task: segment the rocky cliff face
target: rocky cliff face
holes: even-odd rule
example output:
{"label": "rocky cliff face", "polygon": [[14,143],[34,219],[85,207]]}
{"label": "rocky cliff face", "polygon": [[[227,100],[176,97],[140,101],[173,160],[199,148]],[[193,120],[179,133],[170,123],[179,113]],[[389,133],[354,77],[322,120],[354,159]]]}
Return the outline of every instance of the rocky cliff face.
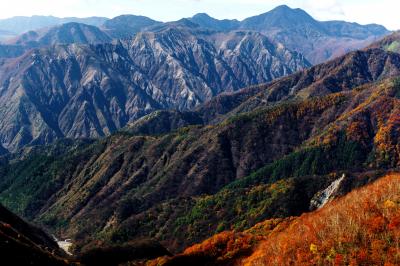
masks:
{"label": "rocky cliff face", "polygon": [[0,140],[7,149],[14,150],[24,145],[46,143],[60,137],[68,137],[75,138],[104,136],[124,126],[129,122],[155,110],[170,108],[182,110],[191,109],[225,91],[235,91],[246,86],[270,81],[275,78],[292,73],[310,65],[300,54],[291,52],[281,46],[276,46],[261,34],[248,32],[235,32],[223,37],[224,41],[220,42],[218,34],[206,31],[196,34],[186,28],[166,27],[157,32],[139,34],[133,39],[112,44],[90,45],[60,45],[34,50],[19,58],[6,61],[1,67],[0,76],[1,105]]}
{"label": "rocky cliff face", "polygon": [[[242,106],[247,106],[248,113],[228,112],[224,119],[211,125],[187,127],[175,130],[192,119],[179,113],[149,116],[132,125],[133,133],[118,133],[93,143],[77,145],[59,143],[48,147],[26,148],[20,153],[3,157],[0,166],[0,200],[30,218],[44,223],[60,234],[73,237],[83,246],[94,239],[107,242],[129,241],[134,238],[152,236],[175,250],[206,237],[216,231],[231,228],[245,228],[269,217],[289,216],[308,210],[310,201],[315,194],[329,186],[337,177],[328,174],[336,171],[353,173],[359,171],[382,169],[398,166],[400,161],[396,148],[398,144],[399,82],[390,78],[399,74],[398,54],[374,49],[352,54],[281,79],[268,85],[246,90],[248,99],[232,96]],[[152,123],[162,116],[176,123],[162,132]],[[319,87],[321,93],[309,94],[309,90],[317,92]],[[217,98],[230,99],[227,94]],[[207,107],[219,106],[220,101]],[[171,130],[175,131],[157,136]]]}

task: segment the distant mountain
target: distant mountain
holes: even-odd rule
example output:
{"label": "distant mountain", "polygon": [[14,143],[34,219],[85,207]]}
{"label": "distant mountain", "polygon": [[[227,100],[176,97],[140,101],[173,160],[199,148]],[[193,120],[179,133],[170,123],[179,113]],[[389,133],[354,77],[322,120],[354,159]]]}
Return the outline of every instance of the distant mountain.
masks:
{"label": "distant mountain", "polygon": [[2,42],[3,41],[11,38],[17,36],[17,34],[16,33],[4,30],[0,30],[0,42]]}
{"label": "distant mountain", "polygon": [[13,45],[18,45],[22,46],[26,48],[30,48],[46,46],[58,44],[93,44],[100,43],[111,42],[112,39],[98,28],[97,27],[75,22],[71,22],[60,25],[52,27],[47,29],[43,29],[38,31],[30,31],[21,35],[14,39],[6,41],[6,44]]}
{"label": "distant mountain", "polygon": [[362,48],[377,39],[389,33],[389,31],[382,26],[374,25],[370,25],[362,26],[358,24],[339,21],[325,22],[320,22],[314,19],[304,11],[300,9],[292,9],[286,6],[280,6],[268,12],[254,17],[245,19],[241,24],[241,28],[255,30],[259,31],[277,41],[282,43],[290,49],[300,52],[305,55],[308,60],[315,64],[319,63],[343,54],[351,50]]}
{"label": "distant mountain", "polygon": [[27,51],[33,48],[47,47],[51,45],[70,44],[94,44],[111,42],[113,39],[97,27],[80,23],[70,22],[49,28],[43,28],[36,31],[29,31],[18,36],[17,37],[5,40],[0,46],[0,58],[14,58],[20,56]]}
{"label": "distant mountain", "polygon": [[374,41],[389,33],[389,31],[382,26],[374,24],[368,25],[360,25],[356,23],[350,23],[342,21],[330,21],[324,22],[318,21],[313,18],[302,9],[293,9],[285,5],[283,5],[263,14],[245,19],[240,22],[233,20],[217,20],[205,14],[198,14],[191,18],[190,20],[204,27],[216,30],[233,30],[237,29],[248,30],[253,30],[261,33],[282,44],[292,50],[302,53],[308,60],[314,64],[320,63],[333,58],[344,54],[350,51],[365,47]]}
{"label": "distant mountain", "polygon": [[57,138],[64,137],[78,138],[104,136],[124,126],[129,122],[158,109],[168,109],[189,110],[225,91],[234,91],[250,85],[267,82],[279,77],[293,73],[310,65],[301,54],[291,52],[280,45],[276,46],[261,34],[252,32],[212,33],[205,31],[196,32],[184,27],[166,27],[157,32],[139,33],[132,39],[111,44],[89,45],[61,45],[33,50],[19,58],[6,61],[0,68],[1,107],[0,138],[4,146],[13,151],[26,144],[41,144],[50,142]]}
{"label": "distant mountain", "polygon": [[61,18],[50,16],[38,16],[26,17],[21,16],[5,19],[0,19],[0,30],[4,30],[12,32],[16,34],[21,34],[29,31],[36,30],[43,28],[56,26],[62,24],[72,22],[82,23],[95,26],[99,26],[103,24],[109,18],[97,17],[79,18],[69,17],[65,18]]}
{"label": "distant mountain", "polygon": [[237,106],[226,115],[229,116],[255,110],[267,104],[271,104],[282,101],[305,99],[312,97],[318,97],[332,93],[350,90],[355,87],[368,83],[381,80],[390,77],[394,77],[400,75],[400,54],[388,53],[380,49],[367,49],[369,50],[351,52],[344,57],[340,57],[324,64],[318,65],[306,70],[295,73],[289,77],[280,79],[265,85],[260,86],[261,90],[257,94],[252,95]]}
{"label": "distant mountain", "polygon": [[[138,32],[156,32],[169,27],[203,28],[205,30],[227,32],[241,30],[249,30],[258,32],[266,36],[276,43],[280,43],[288,49],[302,54],[314,65],[344,54],[350,51],[365,47],[380,38],[391,33],[382,26],[374,24],[362,25],[340,21],[317,21],[303,10],[299,9],[292,9],[287,6],[279,6],[269,12],[240,21],[234,20],[218,20],[204,13],[197,14],[192,17],[174,22],[163,23],[144,16],[126,15],[118,16],[112,19],[98,18],[62,18],[34,16],[30,18],[24,17],[18,17],[6,20],[0,20],[0,30],[6,30],[15,34],[21,32],[21,27],[24,31],[33,30],[37,32],[39,28],[48,27],[40,32],[54,32],[58,29],[48,30],[52,27],[69,22],[83,23],[100,27],[95,35],[102,35],[101,40],[107,39],[105,35],[113,39],[126,39],[133,38]],[[75,39],[67,36],[63,37],[60,30],[58,37],[49,37],[53,42],[69,43]],[[41,43],[36,39],[41,37],[29,32],[16,39],[34,39],[37,43]],[[13,57],[14,53],[7,54],[3,52],[0,56],[5,57]],[[81,38],[77,38],[78,42],[83,42]]]}
{"label": "distant mountain", "polygon": [[240,26],[240,22],[237,20],[226,20],[228,19],[220,20],[216,19],[209,16],[208,14],[204,13],[199,13],[190,18],[191,21],[201,26],[202,27],[207,28],[224,31],[229,31],[238,29]]}
{"label": "distant mountain", "polygon": [[148,27],[158,25],[162,23],[143,16],[127,15],[121,15],[109,20],[105,21],[103,25],[102,24],[102,29],[107,33],[114,38],[120,39],[133,37],[137,33],[143,31]]}
{"label": "distant mountain", "polygon": [[272,29],[281,30],[285,29],[289,31],[295,30],[299,30],[299,33],[308,36],[306,37],[318,36],[321,32],[323,30],[318,21],[314,20],[308,13],[301,9],[293,9],[285,5],[283,5],[275,8],[268,12],[255,16],[247,18],[242,21],[240,26],[243,28],[255,30],[264,32],[272,30]]}

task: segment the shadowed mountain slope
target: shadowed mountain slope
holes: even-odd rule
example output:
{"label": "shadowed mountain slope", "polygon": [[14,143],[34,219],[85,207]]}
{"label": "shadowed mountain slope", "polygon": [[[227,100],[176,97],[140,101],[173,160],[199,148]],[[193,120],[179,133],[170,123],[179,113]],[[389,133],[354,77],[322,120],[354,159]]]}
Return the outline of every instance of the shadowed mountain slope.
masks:
{"label": "shadowed mountain slope", "polygon": [[30,225],[0,205],[0,248],[2,252],[2,261],[9,265],[71,265],[62,257],[66,255],[59,247],[56,242],[43,231],[35,227]]}

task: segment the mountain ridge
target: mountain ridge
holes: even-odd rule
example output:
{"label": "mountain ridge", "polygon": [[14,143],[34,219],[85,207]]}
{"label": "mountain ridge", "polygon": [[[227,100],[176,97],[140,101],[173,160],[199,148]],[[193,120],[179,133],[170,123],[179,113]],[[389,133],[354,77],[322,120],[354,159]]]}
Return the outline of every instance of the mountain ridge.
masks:
{"label": "mountain ridge", "polygon": [[[362,25],[343,21],[317,21],[306,12],[300,8],[293,9],[285,5],[275,8],[265,13],[244,19],[236,24],[237,29],[254,30],[260,32],[275,41],[283,44],[292,50],[297,51],[305,55],[308,60],[314,64],[321,63],[325,61],[344,54],[350,51],[362,48],[383,36],[390,33],[385,27],[375,24]],[[218,29],[218,22],[212,18],[203,16],[203,20],[199,20],[193,17],[192,20],[206,27],[212,27],[214,24],[214,29]]]}
{"label": "mountain ridge", "polygon": [[[398,166],[400,159],[396,153],[397,138],[391,133],[397,130],[398,83],[390,75],[399,72],[383,71],[380,67],[374,67],[378,81],[369,80],[370,72],[342,71],[347,77],[358,81],[360,73],[366,75],[359,87],[346,87],[341,91],[267,105],[259,106],[252,111],[228,117],[223,121],[214,125],[194,126],[179,129],[166,134],[149,136],[138,131],[133,135],[125,132],[117,133],[105,139],[77,148],[68,148],[54,156],[45,150],[26,154],[20,159],[6,160],[2,165],[4,183],[0,185],[4,190],[0,194],[2,201],[27,216],[56,230],[58,234],[77,239],[79,247],[84,249],[90,243],[124,242],[132,238],[153,236],[171,249],[179,250],[208,236],[219,228],[247,228],[262,219],[293,215],[307,210],[314,195],[329,186],[333,178],[329,173],[385,170]],[[34,193],[26,186],[24,170],[32,174],[31,184],[54,184],[49,187],[40,186]],[[372,50],[364,53],[372,58],[378,56],[384,61],[391,56],[400,56],[389,52]],[[338,59],[324,65],[326,70],[341,69],[337,64],[347,62]],[[10,194],[30,195],[27,201],[11,201]],[[11,186],[6,185],[9,179],[16,180]],[[298,73],[284,79],[297,79]],[[90,226],[84,222],[89,216],[91,220]],[[391,121],[387,126],[377,121]],[[353,184],[360,184],[355,174]],[[314,76],[324,72],[313,70]],[[239,190],[241,197],[233,197]],[[387,65],[397,71],[396,65]],[[173,234],[179,229],[179,238]],[[360,58],[350,54],[347,58]],[[288,87],[284,81],[281,89]],[[307,193],[299,188],[307,187]],[[379,73],[386,73],[386,79]],[[354,65],[350,59],[349,66]]]}
{"label": "mountain ridge", "polygon": [[[171,109],[188,110],[224,91],[233,91],[249,85],[265,82],[309,66],[308,62],[298,53],[293,53],[281,46],[277,47],[261,34],[246,32],[238,32],[227,37],[235,41],[232,47],[219,47],[215,45],[209,32],[203,35],[192,33],[189,29],[179,30],[174,27],[168,27],[155,32],[141,33],[132,39],[111,44],[86,45],[58,45],[33,50],[18,58],[9,60],[1,66],[0,79],[2,93],[0,99],[5,105],[0,111],[5,118],[2,122],[3,133],[1,137],[3,145],[14,151],[23,145],[45,143],[61,137],[98,137],[106,135],[124,126],[129,122],[158,109]],[[20,121],[22,123],[13,123],[9,121]],[[14,120],[20,114],[22,118]]]}

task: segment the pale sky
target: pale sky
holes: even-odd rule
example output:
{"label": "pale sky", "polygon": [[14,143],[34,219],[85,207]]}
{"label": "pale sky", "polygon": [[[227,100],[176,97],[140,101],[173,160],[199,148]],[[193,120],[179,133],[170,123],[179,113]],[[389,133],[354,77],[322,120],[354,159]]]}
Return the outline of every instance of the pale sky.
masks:
{"label": "pale sky", "polygon": [[293,8],[298,7],[305,10],[318,20],[344,20],[361,24],[376,23],[381,24],[392,30],[400,29],[400,0],[394,0],[275,0],[0,0],[0,18],[5,18],[13,16],[50,15],[62,17],[71,16],[81,17],[98,16],[113,17],[122,14],[144,15],[160,21],[170,21],[191,16],[202,11],[216,18],[231,18],[241,19],[266,12],[279,5],[285,4]]}

